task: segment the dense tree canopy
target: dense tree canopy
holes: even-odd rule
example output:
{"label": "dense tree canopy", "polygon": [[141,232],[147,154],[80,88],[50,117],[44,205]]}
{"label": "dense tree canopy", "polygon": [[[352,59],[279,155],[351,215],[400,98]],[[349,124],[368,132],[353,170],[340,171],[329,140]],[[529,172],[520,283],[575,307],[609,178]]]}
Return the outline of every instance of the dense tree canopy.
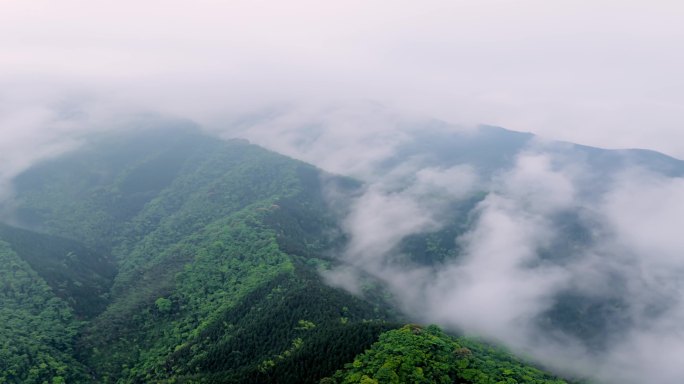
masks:
{"label": "dense tree canopy", "polygon": [[375,383],[423,383],[427,384],[436,383],[507,384],[527,383],[542,384],[562,384],[567,383],[518,360],[508,353],[501,349],[490,347],[480,342],[463,338],[455,339],[445,334],[437,326],[422,327],[414,325],[408,325],[399,329],[387,332],[381,335],[378,342],[373,344],[372,348],[356,357],[352,363],[346,365],[344,370],[340,370],[331,378],[325,379],[329,383],[349,384],[358,383],[370,384]]}
{"label": "dense tree canopy", "polygon": [[[190,130],[180,129],[172,133],[154,130],[101,138],[84,149],[32,168],[17,178],[13,222],[25,229],[0,225],[0,279],[0,383],[151,383],[318,383],[321,379],[340,382],[442,382],[503,383],[524,382],[555,383],[552,379],[537,370],[475,342],[451,339],[435,327],[399,326],[400,317],[371,289],[363,299],[324,284],[317,270],[336,262],[332,256],[344,243],[337,210],[325,203],[322,181],[340,190],[353,191],[359,184],[353,180],[327,175],[311,166],[240,141],[225,142],[209,138]],[[410,239],[406,246],[417,261],[449,256],[443,244],[455,226],[436,237]],[[335,373],[353,359],[346,369]]]}

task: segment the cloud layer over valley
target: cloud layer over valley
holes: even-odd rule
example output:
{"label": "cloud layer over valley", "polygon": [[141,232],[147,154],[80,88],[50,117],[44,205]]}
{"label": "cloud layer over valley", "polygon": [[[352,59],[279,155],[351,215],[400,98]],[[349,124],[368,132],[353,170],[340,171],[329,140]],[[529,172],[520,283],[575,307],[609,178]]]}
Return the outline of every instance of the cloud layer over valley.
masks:
{"label": "cloud layer over valley", "polygon": [[[329,282],[361,295],[368,275],[386,284],[394,299],[409,316],[499,341],[561,371],[617,383],[678,383],[684,375],[684,256],[684,164],[655,152],[605,151],[554,141],[560,140],[607,148],[644,147],[684,158],[684,50],[683,5],[676,1],[643,2],[602,0],[593,2],[503,1],[352,1],[336,3],[302,0],[281,3],[254,1],[159,1],[98,3],[81,0],[6,1],[0,6],[0,203],[12,198],[11,179],[34,163],[77,147],[93,132],[167,125],[195,125],[224,138],[243,137],[268,148],[363,182],[362,190],[349,202],[342,226],[350,242],[338,257],[342,265],[324,273]],[[516,133],[478,124],[491,124],[538,135]]]}
{"label": "cloud layer over valley", "polygon": [[[609,383],[676,382],[684,373],[676,357],[684,353],[684,286],[680,283],[684,274],[684,248],[679,231],[684,203],[684,162],[646,151],[611,151],[560,143],[489,127],[461,127],[399,114],[374,104],[361,103],[338,108],[295,110],[273,115],[241,126],[239,134],[273,149],[364,181],[363,193],[351,201],[343,226],[351,241],[339,257],[343,265],[323,273],[330,283],[362,295],[369,275],[387,285],[397,303],[411,317],[424,322],[433,322],[497,341],[569,375],[594,378]],[[430,240],[453,233],[446,257],[435,260],[416,260],[407,242],[423,237]]]}
{"label": "cloud layer over valley", "polygon": [[[365,272],[386,283],[395,299],[410,316],[495,339],[562,371],[603,380],[608,383],[676,382],[684,372],[676,360],[684,351],[684,287],[681,282],[684,271],[683,245],[679,231],[684,203],[684,179],[667,177],[647,169],[627,167],[616,174],[554,152],[553,146],[534,141],[517,155],[511,167],[482,178],[468,163],[441,169],[428,167],[402,173],[403,164],[385,176],[370,180],[363,195],[355,201],[344,225],[352,240],[341,258],[348,266],[325,273],[330,282],[360,293]],[[447,259],[427,266],[407,261],[403,241],[412,236],[439,232],[456,221],[468,223],[467,229],[453,238],[454,250]],[[478,193],[484,194],[471,211],[448,211],[449,202],[462,201]],[[603,180],[600,189],[586,179]]]}
{"label": "cloud layer over valley", "polygon": [[[235,120],[224,130],[211,130],[226,137],[241,136],[280,152],[313,163],[335,173],[356,177],[365,183],[360,194],[346,202],[348,212],[342,224],[350,242],[338,257],[342,265],[324,273],[329,283],[363,296],[368,275],[385,284],[396,302],[409,317],[425,323],[432,322],[500,342],[561,372],[600,379],[607,383],[676,382],[683,372],[677,357],[684,353],[684,287],[681,282],[684,271],[683,244],[679,231],[684,203],[684,165],[679,161],[648,152],[605,151],[543,140],[532,136],[490,127],[460,127],[403,114],[373,103],[354,103],[336,107],[295,109],[281,108]],[[37,128],[20,131],[8,142],[3,172],[5,198],[10,197],[9,179],[39,159],[54,156],[80,144],[93,129],[106,130],[170,124],[170,120],[154,116],[121,114],[115,117],[106,112],[59,114],[59,108],[29,115],[5,114],[5,121],[52,128],[49,136]],[[431,249],[421,257],[410,245],[412,241]],[[20,151],[25,145],[37,148],[32,153]],[[338,196],[330,190],[331,203]]]}

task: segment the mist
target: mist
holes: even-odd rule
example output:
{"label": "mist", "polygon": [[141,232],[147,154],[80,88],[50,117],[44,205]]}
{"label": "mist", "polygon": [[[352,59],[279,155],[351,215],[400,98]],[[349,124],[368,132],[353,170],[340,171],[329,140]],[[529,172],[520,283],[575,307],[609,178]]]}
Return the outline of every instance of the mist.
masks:
{"label": "mist", "polygon": [[[4,1],[0,7],[0,200],[12,199],[12,179],[32,165],[82,146],[93,133],[188,123],[225,138],[240,137],[334,173],[357,178],[363,182],[362,192],[350,202],[342,224],[350,243],[337,257],[343,266],[323,273],[329,282],[362,296],[361,274],[370,274],[386,285],[403,311],[412,317],[494,340],[560,371],[613,383],[678,382],[684,374],[680,359],[684,352],[684,289],[682,285],[684,238],[679,234],[684,213],[684,179],[665,175],[638,164],[602,172],[584,157],[559,151],[558,140],[609,148],[648,148],[684,158],[684,79],[681,75],[684,7],[678,2],[599,1],[590,3],[530,1],[506,1],[350,2],[330,4],[304,0],[280,4],[240,1],[158,1],[99,4],[80,0],[59,1]],[[422,133],[437,130],[445,134],[476,135],[481,123],[537,134],[505,167],[487,171],[472,162],[438,164],[423,156],[402,157],[401,149],[419,139]],[[606,325],[604,345],[590,345],[549,319],[560,297],[567,294],[615,303],[615,324]],[[441,231],[451,219],[469,222],[469,229],[452,240],[459,254],[436,266],[408,265],[400,247],[408,237]],[[563,242],[567,231],[562,218],[570,215],[586,232],[583,244]],[[466,201],[480,195],[472,211],[452,211],[453,203]],[[547,257],[562,247],[562,256]]]}
{"label": "mist", "polygon": [[[490,124],[583,144],[607,147],[646,147],[684,158],[682,123],[682,78],[679,72],[684,63],[681,49],[684,33],[680,25],[684,6],[674,1],[649,2],[601,0],[589,3],[491,0],[477,2],[432,0],[425,2],[352,1],[337,5],[301,0],[284,4],[242,1],[161,1],[97,3],[80,0],[27,2],[12,0],[0,4],[0,40],[3,59],[0,63],[0,99],[18,109],[42,108],[60,102],[88,104],[88,109],[99,106],[149,112],[190,119],[215,128],[225,127],[232,118],[276,105],[333,105],[340,101],[373,100],[398,110],[467,125]],[[3,125],[3,130],[20,128]]]}
{"label": "mist", "polygon": [[[277,151],[317,164],[325,169],[359,178],[364,182],[362,193],[351,201],[343,225],[350,242],[338,258],[342,265],[322,273],[329,283],[362,296],[370,275],[392,292],[394,302],[411,318],[502,343],[520,354],[571,377],[592,379],[604,383],[677,382],[683,373],[677,358],[684,347],[684,302],[682,242],[679,230],[684,204],[684,178],[661,173],[656,165],[634,161],[628,152],[613,152],[626,158],[619,166],[602,164],[578,147],[534,137],[519,149],[507,165],[490,172],[477,163],[435,163],[427,153],[409,156],[402,155],[404,146],[423,140],[428,133],[466,138],[480,136],[478,127],[445,124],[400,113],[374,103],[356,103],[330,108],[281,111],[239,127],[241,135]],[[452,239],[458,253],[441,263],[427,266],[410,262],[402,251],[402,242],[411,237],[441,231],[452,219],[470,223],[467,231]],[[557,311],[566,297],[580,298],[591,304],[579,309],[573,320],[580,331],[562,323]],[[483,196],[470,212],[453,210],[453,203],[465,201],[479,195]],[[339,194],[329,190],[330,201],[335,204]],[[605,316],[596,325],[592,316]],[[595,326],[590,335],[581,330]]]}
{"label": "mist", "polygon": [[[278,105],[226,120],[225,127],[204,127],[208,132],[228,138],[243,137],[281,153],[316,164],[327,171],[357,178],[364,183],[360,195],[345,203],[348,211],[341,225],[350,241],[341,254],[335,256],[342,265],[322,273],[327,282],[363,297],[366,276],[371,276],[392,292],[392,299],[409,318],[501,343],[518,353],[570,377],[589,378],[605,383],[677,382],[683,373],[677,357],[684,353],[684,287],[681,283],[684,265],[681,255],[684,245],[678,230],[684,204],[684,180],[633,164],[607,173],[593,166],[587,157],[564,150],[567,145],[533,137],[504,167],[486,172],[476,163],[438,164],[423,155],[401,156],[402,148],[418,141],[425,132],[477,138],[479,127],[449,124],[409,114],[369,101],[322,106],[297,107]],[[63,104],[54,104],[48,109],[4,113],[4,123],[25,127],[3,141],[3,199],[11,199],[11,179],[36,162],[53,157],[83,145],[92,133],[191,122],[120,107],[100,110],[83,107],[67,109]],[[617,304],[618,308],[610,317],[616,324],[604,324],[604,341],[595,345],[548,319],[561,297],[568,294]],[[459,254],[431,267],[408,263],[400,245],[410,236],[434,233],[444,228],[451,219],[469,221],[469,229],[452,240]],[[567,242],[563,218],[570,213],[588,231],[590,240],[579,245]],[[477,195],[483,196],[469,212],[451,211],[453,204]],[[331,203],[336,205],[336,190],[327,191]],[[559,258],[547,257],[557,251],[562,247]]]}
{"label": "mist", "polygon": [[[607,383],[677,382],[684,372],[677,361],[684,347],[683,290],[681,279],[684,268],[681,252],[684,248],[678,232],[684,193],[684,179],[667,177],[644,169],[628,169],[607,178],[602,192],[587,194],[586,176],[596,172],[580,161],[569,161],[564,155],[554,159],[554,152],[543,148],[544,144],[536,143],[518,155],[512,168],[495,174],[488,180],[479,179],[465,164],[455,178],[449,170],[441,174],[441,183],[453,187],[448,199],[463,199],[474,191],[485,191],[486,195],[465,220],[472,220],[471,229],[454,239],[460,251],[456,257],[433,268],[407,264],[401,253],[400,241],[411,235],[435,232],[445,225],[443,205],[428,203],[420,191],[439,193],[440,188],[416,177],[397,193],[388,177],[370,181],[365,193],[355,201],[345,227],[351,238],[349,246],[340,257],[346,266],[323,273],[330,283],[362,295],[362,274],[371,274],[387,286],[408,316],[502,343],[517,352],[572,377],[588,378]],[[605,300],[620,304],[596,336],[606,342],[595,343],[548,319],[561,296],[569,293],[591,300]],[[589,231],[591,240],[583,244],[561,241],[568,236],[563,217],[569,212],[576,213],[576,219]],[[579,318],[579,322],[591,322],[592,307]]]}

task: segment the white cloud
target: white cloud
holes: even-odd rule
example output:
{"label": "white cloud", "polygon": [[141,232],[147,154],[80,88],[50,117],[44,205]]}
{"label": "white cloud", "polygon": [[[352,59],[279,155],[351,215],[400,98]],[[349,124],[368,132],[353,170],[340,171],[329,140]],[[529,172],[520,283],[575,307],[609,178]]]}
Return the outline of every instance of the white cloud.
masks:
{"label": "white cloud", "polygon": [[[679,233],[684,195],[682,179],[665,177],[642,169],[631,169],[604,180],[607,185],[594,196],[578,194],[592,174],[599,174],[602,170],[588,168],[584,158],[575,161],[565,153],[558,157],[534,142],[534,152],[520,152],[513,168],[497,175],[489,182],[461,175],[462,186],[469,180],[469,188],[455,191],[451,198],[459,200],[484,187],[489,194],[477,205],[470,230],[458,238],[460,255],[435,268],[407,264],[397,245],[407,236],[439,229],[443,223],[445,204],[424,204],[424,197],[435,193],[443,185],[453,185],[445,175],[461,173],[462,169],[440,172],[428,168],[411,173],[417,176],[402,188],[381,178],[356,200],[345,226],[350,238],[349,248],[341,257],[345,262],[384,281],[404,310],[413,317],[478,334],[499,341],[560,371],[599,379],[606,383],[678,382],[684,372],[676,357],[684,351],[684,284],[680,282],[684,271],[683,245]],[[572,292],[598,302],[616,302],[616,319],[604,318],[600,309],[577,307],[578,319],[560,319],[566,322],[579,321],[579,326],[593,318],[590,327],[601,327],[600,322],[607,321],[604,347],[591,347],[567,329],[543,321],[555,304],[558,294]],[[593,238],[578,244],[556,242],[568,238],[566,220],[576,220],[588,230]],[[356,283],[353,292],[360,293],[358,273],[347,267],[329,272],[338,287]],[[556,261],[553,253],[568,252],[569,256]],[[551,258],[540,252],[543,248],[551,251]],[[574,219],[562,215],[576,214]]]}
{"label": "white cloud", "polygon": [[31,1],[5,0],[0,6],[0,43],[3,47],[0,83],[8,94],[39,85],[56,95],[65,89],[80,88],[116,102],[125,102],[136,108],[189,118],[218,127],[226,121],[222,118],[276,102],[314,102],[369,98],[405,110],[464,124],[488,123],[541,134],[548,137],[608,147],[649,147],[684,157],[682,122],[683,52],[674,48],[684,44],[684,31],[680,26],[684,8],[678,1],[641,2],[637,1],[550,2],[541,0],[431,1],[351,1],[337,3],[300,0],[287,2],[199,0],[90,2],[85,0]]}
{"label": "white cloud", "polygon": [[[602,201],[586,200],[582,174],[593,171],[563,160],[560,165],[538,149],[520,156],[514,169],[491,180],[482,180],[466,165],[449,168],[427,167],[416,158],[386,174],[380,165],[409,139],[410,116],[430,116],[461,124],[489,123],[560,139],[607,147],[648,147],[684,157],[684,76],[684,50],[683,5],[678,1],[639,2],[602,0],[590,2],[506,1],[350,1],[337,3],[303,0],[284,2],[248,1],[121,1],[104,3],[81,0],[5,1],[0,6],[0,193],[6,198],[8,180],[36,161],[72,148],[84,132],[124,125],[130,115],[142,111],[196,120],[212,130],[244,135],[259,144],[314,163],[330,171],[359,177],[369,182],[344,224],[352,239],[346,255],[348,261],[380,277],[403,294],[405,309],[447,324],[470,327],[527,350],[535,329],[531,320],[549,307],[552,294],[567,288],[588,287],[599,296],[615,289],[607,278],[611,273],[624,277],[628,314],[634,325],[621,342],[599,359],[581,359],[581,345],[566,349],[551,343],[537,357],[587,366],[615,382],[677,382],[683,374],[676,358],[682,354],[682,288],[678,282],[683,265],[681,228],[684,182],[639,171],[604,180]],[[464,251],[463,258],[437,272],[422,268],[408,270],[392,262],[397,245],[405,236],[440,228],[447,213],[442,197],[464,198],[477,189],[490,193],[479,205],[473,230],[458,240]],[[580,212],[600,241],[563,266],[540,262],[536,252],[562,235],[554,225],[554,214],[565,211]],[[338,108],[340,100],[380,100],[389,110],[370,103]],[[355,277],[343,272],[334,277],[339,284],[354,288]],[[647,317],[653,302],[664,312]]]}

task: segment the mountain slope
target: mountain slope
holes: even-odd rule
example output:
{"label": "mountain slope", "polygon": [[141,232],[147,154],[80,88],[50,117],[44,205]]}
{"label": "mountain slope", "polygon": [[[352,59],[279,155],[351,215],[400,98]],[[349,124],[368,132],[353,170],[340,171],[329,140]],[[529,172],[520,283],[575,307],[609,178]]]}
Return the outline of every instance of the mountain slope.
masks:
{"label": "mountain slope", "polygon": [[[348,239],[340,223],[348,208],[343,204],[331,205],[325,194],[332,190],[348,199],[362,192],[362,184],[350,179],[329,175],[314,167],[239,140],[224,142],[201,134],[190,128],[178,127],[107,135],[94,138],[79,150],[36,166],[17,177],[11,222],[25,229],[5,227],[3,234],[16,244],[16,253],[30,263],[23,264],[28,274],[55,282],[43,292],[46,298],[60,304],[63,313],[83,313],[89,320],[80,323],[67,316],[65,323],[53,329],[64,329],[68,339],[59,346],[64,361],[74,361],[69,382],[136,383],[156,382],[317,383],[371,346],[381,333],[399,327],[400,316],[386,303],[386,293],[377,284],[366,286],[363,299],[325,284],[318,271],[336,265]],[[53,272],[72,271],[71,278],[104,301],[84,311],[72,290],[62,302],[61,280]],[[44,252],[23,239],[28,236],[56,243],[51,252]],[[83,270],[69,268],[69,259],[76,257]],[[478,199],[462,208],[470,209]],[[42,382],[32,378],[24,382]],[[111,287],[105,295],[100,290]]]}
{"label": "mountain slope", "polygon": [[414,325],[408,325],[399,329],[387,332],[381,335],[378,342],[370,349],[356,357],[352,363],[345,365],[345,369],[338,371],[333,377],[322,380],[321,384],[386,383],[471,383],[475,384],[504,383],[566,384],[566,381],[556,378],[528,365],[501,349],[495,348],[467,338],[453,339],[435,326],[424,328]]}
{"label": "mountain slope", "polygon": [[[233,377],[236,382],[247,382],[252,375],[267,377],[265,367],[280,371],[293,360],[284,358],[294,344],[312,359],[321,359],[314,345],[336,345],[330,337],[341,333],[375,335],[388,327],[382,324],[389,316],[387,310],[325,286],[314,270],[341,239],[333,213],[325,204],[320,179],[353,187],[347,180],[331,178],[316,169],[241,141],[225,142],[215,140],[186,129],[128,134],[127,138],[106,139],[60,159],[37,166],[18,178],[15,224],[82,241],[93,248],[112,255],[118,269],[107,310],[88,323],[81,333],[78,354],[102,382],[145,382],[176,377]],[[348,353],[332,356],[319,364],[322,377],[367,346],[372,339],[359,338],[357,344],[339,346]],[[293,305],[281,306],[263,322],[244,322],[245,315],[264,306],[274,308],[267,298],[274,295]],[[255,345],[238,340],[245,337],[268,337],[259,350],[240,352],[244,357],[216,357],[229,347],[228,340],[249,349]],[[317,377],[302,371],[299,376],[291,374],[291,382],[315,382]],[[315,324],[313,331],[303,332],[301,324]],[[280,326],[283,334],[270,335]],[[207,349],[206,354],[196,353],[198,348]],[[222,361],[218,368],[210,361]],[[254,291],[267,295],[254,297]]]}
{"label": "mountain slope", "polygon": [[27,230],[13,227],[5,224],[0,224],[0,240],[7,242],[12,249],[24,261],[48,284],[56,296],[69,303],[77,316],[88,318],[92,317],[103,311],[107,304],[107,299],[116,271],[111,260],[76,241],[55,236],[42,234]]}
{"label": "mountain slope", "polygon": [[0,241],[0,383],[43,383],[88,382],[87,368],[74,358],[74,342],[80,324],[76,320],[69,306],[62,300],[56,297],[46,282],[4,241]]}

